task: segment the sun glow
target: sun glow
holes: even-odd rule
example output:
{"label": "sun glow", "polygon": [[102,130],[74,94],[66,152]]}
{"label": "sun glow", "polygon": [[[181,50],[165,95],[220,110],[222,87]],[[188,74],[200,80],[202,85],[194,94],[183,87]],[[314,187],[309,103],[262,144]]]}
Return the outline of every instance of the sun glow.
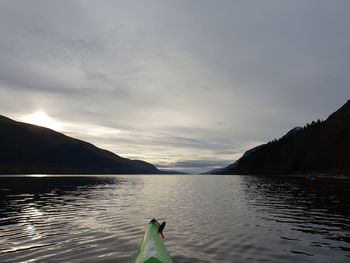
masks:
{"label": "sun glow", "polygon": [[58,131],[62,131],[63,129],[62,125],[58,122],[56,121],[52,118],[48,116],[45,112],[41,111],[40,111],[35,112],[35,113],[23,116],[21,119],[24,122],[36,125],[41,126],[52,129]]}

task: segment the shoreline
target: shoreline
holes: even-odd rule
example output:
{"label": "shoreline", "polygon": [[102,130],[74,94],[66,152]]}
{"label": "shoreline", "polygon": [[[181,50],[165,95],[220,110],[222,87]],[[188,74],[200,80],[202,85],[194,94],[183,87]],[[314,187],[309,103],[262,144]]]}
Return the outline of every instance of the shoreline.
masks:
{"label": "shoreline", "polygon": [[340,175],[322,174],[280,174],[272,175],[274,174],[269,175],[267,174],[261,175],[263,174],[244,174],[246,175],[241,174],[237,174],[235,175],[246,176],[250,176],[269,177],[288,177],[305,178],[324,179],[350,179],[350,175]]}
{"label": "shoreline", "polygon": [[112,174],[114,173],[108,174],[46,174],[40,173],[42,174],[0,174],[0,178],[17,177],[48,177],[46,178],[53,177],[92,177],[125,176],[145,176],[149,175],[154,176],[154,175],[161,176],[173,175],[180,176],[235,176],[244,176],[267,177],[271,178],[276,177],[287,177],[304,178],[317,180],[318,179],[350,179],[350,175],[342,175],[320,174]]}

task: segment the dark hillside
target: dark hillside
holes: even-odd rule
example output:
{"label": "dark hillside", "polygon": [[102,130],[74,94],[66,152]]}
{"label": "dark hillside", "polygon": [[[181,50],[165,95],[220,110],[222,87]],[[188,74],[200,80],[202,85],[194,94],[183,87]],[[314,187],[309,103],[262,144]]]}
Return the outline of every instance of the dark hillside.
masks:
{"label": "dark hillside", "polygon": [[324,121],[319,120],[311,123],[302,128],[295,128],[278,140],[275,140],[246,152],[238,161],[228,167],[218,172],[220,173],[231,174],[305,174],[313,173],[324,174],[350,174],[350,156],[349,152],[350,146],[350,100],[347,103],[334,113],[330,115],[328,119]]}
{"label": "dark hillside", "polygon": [[42,127],[14,121],[6,117],[0,116],[0,174],[36,174],[40,173],[47,174],[118,174],[161,173],[154,165],[142,161],[126,159],[106,150],[101,149],[91,144]]}

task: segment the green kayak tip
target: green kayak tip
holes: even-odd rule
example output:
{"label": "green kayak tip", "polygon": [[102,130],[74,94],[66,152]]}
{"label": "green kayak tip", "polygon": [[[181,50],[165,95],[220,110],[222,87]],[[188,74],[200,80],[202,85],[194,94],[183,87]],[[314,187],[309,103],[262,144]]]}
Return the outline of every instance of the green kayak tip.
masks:
{"label": "green kayak tip", "polygon": [[162,239],[164,238],[163,233],[164,228],[166,223],[164,221],[161,225],[156,219],[152,219],[148,224],[146,231],[139,250],[138,250],[134,263],[173,263],[172,259],[166,249]]}

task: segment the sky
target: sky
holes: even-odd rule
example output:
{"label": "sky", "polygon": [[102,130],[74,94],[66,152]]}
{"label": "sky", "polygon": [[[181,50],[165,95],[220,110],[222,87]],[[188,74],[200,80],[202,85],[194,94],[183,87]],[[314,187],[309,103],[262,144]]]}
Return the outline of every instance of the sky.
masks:
{"label": "sky", "polygon": [[197,173],[230,164],[250,148],[279,137],[295,126],[302,126],[313,120],[324,119],[347,101],[350,96],[350,1],[297,0],[285,1],[273,0],[209,1],[203,0],[93,1],[87,0],[33,1],[0,0],[0,114],[17,120],[39,124],[92,143],[124,157],[148,161],[160,168]]}

